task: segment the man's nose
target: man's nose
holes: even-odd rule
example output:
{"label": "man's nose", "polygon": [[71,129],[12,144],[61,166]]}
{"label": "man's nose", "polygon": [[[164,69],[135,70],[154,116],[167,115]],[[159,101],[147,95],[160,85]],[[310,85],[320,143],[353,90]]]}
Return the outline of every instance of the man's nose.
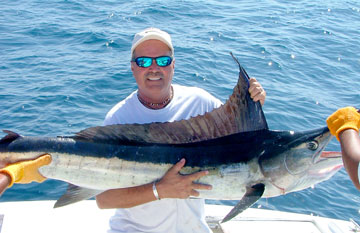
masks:
{"label": "man's nose", "polygon": [[159,67],[156,62],[156,59],[152,59],[152,63],[150,67],[148,68],[159,69]]}

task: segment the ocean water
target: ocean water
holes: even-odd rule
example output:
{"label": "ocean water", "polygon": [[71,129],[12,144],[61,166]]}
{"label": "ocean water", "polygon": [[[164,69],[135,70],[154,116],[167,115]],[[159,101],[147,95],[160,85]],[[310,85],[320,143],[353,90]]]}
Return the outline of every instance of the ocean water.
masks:
{"label": "ocean water", "polygon": [[[136,87],[130,68],[130,48],[133,35],[146,27],[155,26],[167,31],[172,35],[176,59],[174,83],[202,87],[224,102],[228,98],[237,80],[238,68],[228,53],[233,52],[251,76],[256,77],[268,92],[264,110],[270,129],[287,130],[307,130],[325,126],[326,117],[339,107],[350,106],[360,107],[360,3],[355,0],[336,1],[332,0],[302,0],[294,2],[280,0],[246,1],[170,1],[142,0],[132,1],[34,0],[14,1],[4,0],[0,7],[0,129],[6,129],[30,136],[40,135],[45,136],[71,135],[87,127],[101,125],[107,111],[116,103],[132,92]],[[360,193],[353,186],[343,168],[329,180],[305,190],[274,198],[261,199],[254,207],[318,215],[328,217],[360,220]],[[0,201],[56,199],[65,191],[66,184],[59,181],[49,180],[41,184],[17,185],[5,192]],[[326,149],[340,151],[339,144],[334,138]],[[233,206],[236,202],[218,202]]]}

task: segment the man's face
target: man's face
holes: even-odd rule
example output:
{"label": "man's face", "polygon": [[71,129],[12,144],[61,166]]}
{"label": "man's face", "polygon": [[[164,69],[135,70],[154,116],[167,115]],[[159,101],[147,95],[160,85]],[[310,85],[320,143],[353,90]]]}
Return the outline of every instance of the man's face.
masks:
{"label": "man's face", "polygon": [[[163,67],[158,66],[154,60],[151,66],[146,68],[140,67],[134,62],[131,62],[131,67],[132,71],[137,83],[140,97],[149,102],[153,102],[155,103],[160,102],[169,97],[172,79],[174,72],[174,60],[169,66]],[[144,56],[149,57],[170,56],[171,52],[168,46],[162,42],[157,40],[147,40],[136,47],[134,54],[134,58]]]}

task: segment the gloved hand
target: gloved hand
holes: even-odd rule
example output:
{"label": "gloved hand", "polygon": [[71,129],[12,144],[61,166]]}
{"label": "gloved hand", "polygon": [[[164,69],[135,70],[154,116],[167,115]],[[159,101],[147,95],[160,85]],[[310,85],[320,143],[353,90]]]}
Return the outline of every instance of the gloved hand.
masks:
{"label": "gloved hand", "polygon": [[360,124],[360,115],[354,107],[346,107],[344,108],[338,109],[338,110],[328,117],[326,121],[329,129],[332,135],[336,136],[339,141],[339,133],[346,129],[353,129],[359,132]]}
{"label": "gloved hand", "polygon": [[23,161],[12,164],[9,165],[2,169],[0,169],[0,173],[1,172],[8,174],[11,178],[11,182],[8,187],[10,187],[15,183],[19,183],[23,184],[30,183],[34,181],[38,182],[42,182],[47,179],[41,175],[38,170],[38,168],[42,166],[47,165],[51,162],[51,156],[48,154],[41,156],[35,160]]}

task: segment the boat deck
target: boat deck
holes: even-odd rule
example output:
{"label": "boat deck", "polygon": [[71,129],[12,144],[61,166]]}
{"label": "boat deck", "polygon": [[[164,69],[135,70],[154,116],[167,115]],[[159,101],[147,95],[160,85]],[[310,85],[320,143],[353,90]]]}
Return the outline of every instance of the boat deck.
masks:
{"label": "boat deck", "polygon": [[[107,232],[109,228],[108,223],[110,216],[114,215],[114,210],[101,210],[97,208],[95,201],[89,200],[53,210],[54,201],[5,202],[0,204],[0,233],[17,233],[22,232],[51,233],[64,232],[72,233],[79,232],[96,233]],[[353,222],[284,212],[249,208],[233,220],[223,224],[218,224],[221,220],[230,210],[232,206],[212,205],[206,205],[205,210],[207,215],[206,220],[214,233],[223,233],[248,232],[255,233],[259,232],[276,233],[290,232],[295,233],[349,233],[360,232],[360,228]]]}

